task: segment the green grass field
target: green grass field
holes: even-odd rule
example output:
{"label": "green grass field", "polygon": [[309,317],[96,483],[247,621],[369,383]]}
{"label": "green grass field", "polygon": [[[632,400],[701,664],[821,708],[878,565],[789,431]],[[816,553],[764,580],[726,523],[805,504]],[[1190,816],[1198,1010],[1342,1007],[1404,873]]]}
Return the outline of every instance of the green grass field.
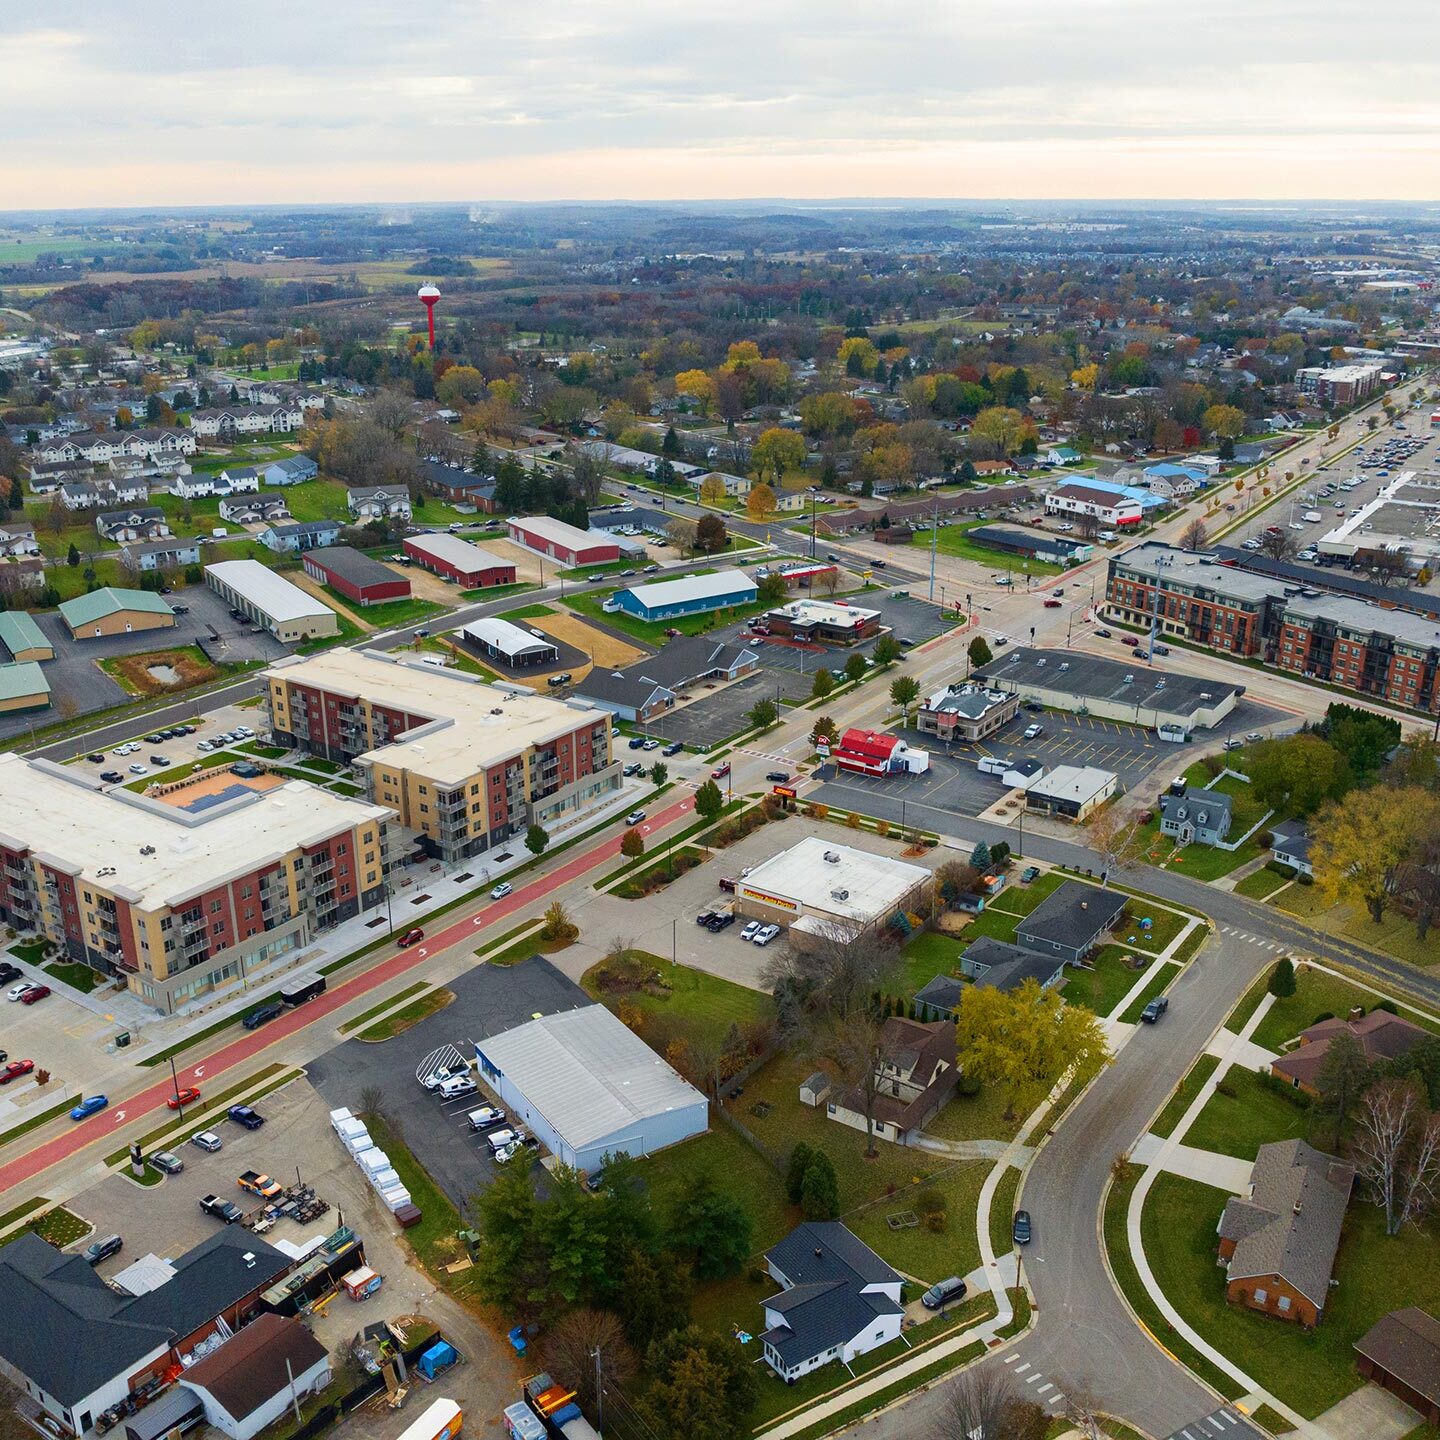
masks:
{"label": "green grass field", "polygon": [[1356,941],[1368,948],[1383,952],[1423,969],[1440,963],[1440,951],[1431,935],[1423,942],[1417,939],[1414,922],[1393,909],[1387,910],[1378,926],[1364,909],[1343,904],[1332,905],[1322,894],[1318,885],[1294,885],[1275,896],[1272,902],[1276,907],[1303,920],[1325,933]]}
{"label": "green grass field", "polygon": [[[1324,1014],[1343,1016],[1353,1007],[1361,1007],[1367,1012],[1373,1009],[1381,997],[1360,988],[1341,978],[1307,967],[1296,967],[1296,994],[1275,1001],[1252,1035],[1255,1044],[1276,1052]],[[1236,1014],[1252,1013],[1266,992],[1270,973],[1268,969],[1252,986]],[[1406,1017],[1440,1032],[1440,1021],[1406,1011]]]}
{"label": "green grass field", "polygon": [[621,612],[604,612],[602,602],[610,591],[595,593],[570,594],[562,602],[577,613],[657,648],[664,646],[667,629],[675,629],[686,635],[698,635],[762,612],[770,607],[762,601],[699,615],[676,617],[667,621],[645,621]]}
{"label": "green grass field", "polygon": [[656,1017],[683,1039],[713,1043],[722,1041],[732,1025],[745,1025],[770,1020],[774,1013],[774,1003],[768,995],[684,966],[672,965],[667,958],[640,953],[638,959],[659,973],[655,988],[616,990],[607,982],[612,970],[603,961],[586,972],[581,982],[587,993],[614,1009],[632,1007],[647,1015]]}
{"label": "green grass field", "polygon": [[[936,547],[941,553],[989,567],[998,573],[1008,573],[1013,577],[1017,592],[1024,589],[1026,576],[1043,579],[1065,573],[1065,567],[1032,558],[1027,560],[986,546],[968,537],[970,530],[994,522],[979,520],[963,525],[941,526]],[[929,551],[933,532],[928,528],[912,533],[911,546]]]}
{"label": "green grass field", "polygon": [[348,606],[377,630],[383,630],[411,625],[447,611],[446,607],[437,602],[412,597],[407,599],[379,603],[368,606],[359,606],[336,592],[329,586],[323,586],[327,594],[333,596],[337,603]]}
{"label": "green grass field", "polygon": [[1299,1104],[1266,1086],[1255,1072],[1232,1066],[1185,1135],[1184,1144],[1252,1161],[1260,1144],[1276,1140],[1308,1137],[1310,1126],[1309,1106]]}

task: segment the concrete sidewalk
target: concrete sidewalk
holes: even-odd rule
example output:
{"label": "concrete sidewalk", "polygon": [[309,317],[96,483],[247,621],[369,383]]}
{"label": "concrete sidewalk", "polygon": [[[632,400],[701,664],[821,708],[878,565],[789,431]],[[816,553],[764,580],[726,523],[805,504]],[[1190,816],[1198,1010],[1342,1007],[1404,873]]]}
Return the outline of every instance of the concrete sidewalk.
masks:
{"label": "concrete sidewalk", "polygon": [[1248,1191],[1251,1162],[1225,1155],[1180,1144],[1170,1145],[1165,1139],[1147,1132],[1131,1151],[1132,1162],[1142,1165],[1156,1164],[1168,1173],[1175,1174],[1242,1195]]}

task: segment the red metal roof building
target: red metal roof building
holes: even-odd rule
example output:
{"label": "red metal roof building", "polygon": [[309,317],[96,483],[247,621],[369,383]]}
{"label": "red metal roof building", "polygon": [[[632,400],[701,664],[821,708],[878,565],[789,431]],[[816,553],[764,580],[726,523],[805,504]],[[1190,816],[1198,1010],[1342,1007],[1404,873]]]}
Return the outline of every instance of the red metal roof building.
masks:
{"label": "red metal roof building", "polygon": [[313,579],[330,586],[341,595],[363,606],[389,601],[406,599],[412,595],[410,581],[364,553],[348,546],[333,546],[307,552],[302,557],[303,568]]}
{"label": "red metal roof building", "polygon": [[844,732],[833,756],[840,769],[870,775],[883,775],[906,769],[903,763],[895,764],[897,754],[904,750],[904,742],[897,737],[886,733],[852,728]]}

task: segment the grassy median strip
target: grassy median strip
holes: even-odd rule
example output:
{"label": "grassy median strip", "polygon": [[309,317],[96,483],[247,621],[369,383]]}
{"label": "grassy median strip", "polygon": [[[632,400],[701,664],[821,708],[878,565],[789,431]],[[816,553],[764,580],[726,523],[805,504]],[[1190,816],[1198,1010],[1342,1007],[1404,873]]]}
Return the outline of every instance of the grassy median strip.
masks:
{"label": "grassy median strip", "polygon": [[355,1038],[368,1043],[375,1043],[395,1037],[452,1003],[456,998],[454,992],[444,987],[437,987],[358,1033]]}
{"label": "grassy median strip", "polygon": [[1168,1138],[1205,1083],[1219,1065],[1218,1057],[1204,1053],[1196,1061],[1180,1083],[1151,1127],[1151,1132],[1163,1138]]}
{"label": "grassy median strip", "polygon": [[1121,1022],[1131,1024],[1138,1022],[1143,1011],[1148,1003],[1165,991],[1180,972],[1181,967],[1173,962],[1166,962],[1158,967],[1140,993],[1125,1010],[1120,1017]]}
{"label": "grassy median strip", "polygon": [[72,1099],[63,1099],[51,1107],[28,1118],[20,1124],[0,1134],[0,1144],[7,1144],[28,1132],[68,1111],[77,1102]]}
{"label": "grassy median strip", "polygon": [[35,1197],[0,1215],[0,1231],[7,1229],[32,1212],[50,1203],[47,1197]]}
{"label": "grassy median strip", "polygon": [[1202,923],[1193,929],[1170,958],[1179,965],[1190,961],[1211,935],[1210,927]]}
{"label": "grassy median strip", "polygon": [[376,1004],[358,1016],[341,1024],[338,1028],[343,1035],[363,1026],[402,1001],[426,989],[429,982],[417,981]]}
{"label": "grassy median strip", "polygon": [[[223,1118],[230,1102],[259,1083],[280,1072],[288,1072],[297,1077],[301,1072],[276,1061],[250,1077],[208,1097],[202,1096],[203,1107],[182,1117],[178,1112],[167,1124],[148,1133],[138,1141],[143,1151],[173,1134],[177,1127],[188,1126],[184,1134],[174,1140],[176,1144]],[[104,1164],[111,1166],[126,1161],[130,1153],[129,1143],[106,1157]]]}
{"label": "grassy median strip", "polygon": [[993,1252],[998,1257],[1008,1254],[1013,1247],[1013,1213],[1015,1208],[1016,1196],[1022,1172],[1012,1166],[1007,1166],[998,1181],[992,1198],[989,1219],[990,1240]]}

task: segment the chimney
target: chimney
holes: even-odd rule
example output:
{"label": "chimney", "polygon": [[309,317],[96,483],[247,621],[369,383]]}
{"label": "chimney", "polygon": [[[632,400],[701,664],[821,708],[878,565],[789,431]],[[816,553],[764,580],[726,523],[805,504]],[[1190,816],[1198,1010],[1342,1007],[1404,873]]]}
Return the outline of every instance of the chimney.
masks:
{"label": "chimney", "polygon": [[817,1245],[814,1250],[814,1257],[818,1259],[823,1259],[823,1249]]}
{"label": "chimney", "polygon": [[1364,1018],[1364,1010],[1363,1006],[1356,1006],[1351,1008],[1347,1017],[1349,1022],[1354,1023],[1359,1021]]}
{"label": "chimney", "polygon": [[1088,900],[1082,900],[1080,903],[1080,907],[1082,911],[1088,911]]}
{"label": "chimney", "polygon": [[1298,1201],[1294,1203],[1292,1210],[1292,1214],[1296,1216],[1300,1215],[1302,1211],[1302,1204]]}

